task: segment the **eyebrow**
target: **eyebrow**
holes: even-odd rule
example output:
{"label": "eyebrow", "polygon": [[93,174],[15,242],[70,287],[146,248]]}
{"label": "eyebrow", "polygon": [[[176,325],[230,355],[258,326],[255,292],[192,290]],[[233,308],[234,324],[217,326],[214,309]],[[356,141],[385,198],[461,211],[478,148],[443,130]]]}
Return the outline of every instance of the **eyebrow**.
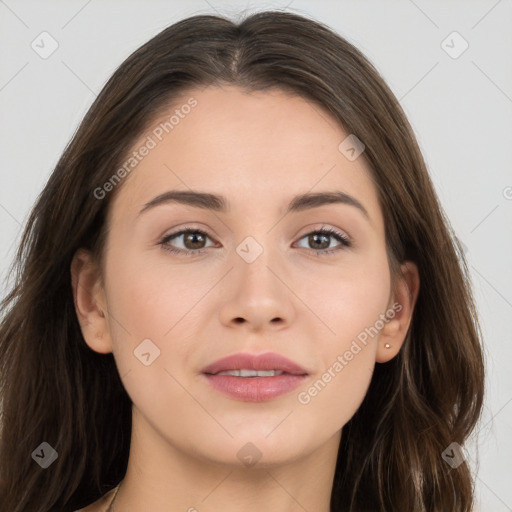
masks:
{"label": "eyebrow", "polygon": [[[229,208],[229,203],[224,196],[196,191],[191,190],[187,191],[168,191],[157,196],[143,206],[138,215],[150,209],[163,204],[176,203],[223,213],[227,212]],[[330,192],[307,193],[301,194],[293,197],[286,209],[285,214],[307,210],[329,204],[343,204],[355,207],[370,221],[370,217],[366,209],[359,200],[343,192],[337,191],[328,191]]]}

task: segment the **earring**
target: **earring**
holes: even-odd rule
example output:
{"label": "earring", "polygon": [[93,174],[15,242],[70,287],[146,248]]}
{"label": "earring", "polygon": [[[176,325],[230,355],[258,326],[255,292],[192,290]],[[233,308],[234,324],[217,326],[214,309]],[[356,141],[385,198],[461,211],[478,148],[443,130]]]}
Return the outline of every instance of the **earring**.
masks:
{"label": "earring", "polygon": [[387,343],[385,345],[386,350],[387,349],[391,348],[391,345]]}

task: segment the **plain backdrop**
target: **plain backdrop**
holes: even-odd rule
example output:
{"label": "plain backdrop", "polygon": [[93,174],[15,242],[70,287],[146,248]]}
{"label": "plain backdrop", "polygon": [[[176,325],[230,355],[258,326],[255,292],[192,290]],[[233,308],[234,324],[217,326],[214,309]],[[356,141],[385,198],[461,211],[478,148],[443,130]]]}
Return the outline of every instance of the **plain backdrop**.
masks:
{"label": "plain backdrop", "polygon": [[[467,448],[468,461],[477,469],[477,510],[497,512],[512,511],[512,336],[510,331],[512,314],[512,8],[511,0],[451,1],[402,0],[386,1],[298,1],[253,2],[212,0],[182,1],[123,1],[89,0],[47,1],[0,0],[0,272],[2,297],[7,289],[8,269],[28,213],[79,122],[109,76],[132,51],[168,25],[193,14],[220,14],[234,19],[257,10],[281,8],[323,21],[355,45],[374,63],[400,101],[416,133],[443,206],[457,234],[464,245],[485,338],[486,363],[488,375],[485,411],[476,435]],[[57,48],[50,56],[40,54],[51,50],[53,45]]]}

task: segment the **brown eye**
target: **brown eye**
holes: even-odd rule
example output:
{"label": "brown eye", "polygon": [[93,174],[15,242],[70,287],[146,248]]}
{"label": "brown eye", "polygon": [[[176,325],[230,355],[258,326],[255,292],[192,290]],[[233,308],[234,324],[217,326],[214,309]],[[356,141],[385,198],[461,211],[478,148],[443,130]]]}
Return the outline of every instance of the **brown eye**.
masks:
{"label": "brown eye", "polygon": [[315,249],[325,249],[329,248],[330,244],[330,238],[328,235],[317,233],[313,233],[308,236],[308,243]]}
{"label": "brown eye", "polygon": [[[160,243],[164,249],[175,253],[196,254],[203,252],[206,247],[205,244],[209,237],[208,234],[203,231],[196,229],[188,229],[170,234],[163,238]],[[170,244],[170,241],[182,239],[183,248],[175,247],[176,243]]]}
{"label": "brown eye", "polygon": [[184,244],[187,249],[197,249],[202,248],[207,238],[203,234],[195,232],[188,232],[183,235]]}
{"label": "brown eye", "polygon": [[[302,240],[307,238],[307,243],[309,247],[305,247],[314,251],[319,255],[323,255],[330,254],[351,246],[352,245],[350,240],[347,236],[332,229],[320,229],[307,234],[300,239]],[[336,239],[340,243],[334,248],[330,248],[332,239]]]}

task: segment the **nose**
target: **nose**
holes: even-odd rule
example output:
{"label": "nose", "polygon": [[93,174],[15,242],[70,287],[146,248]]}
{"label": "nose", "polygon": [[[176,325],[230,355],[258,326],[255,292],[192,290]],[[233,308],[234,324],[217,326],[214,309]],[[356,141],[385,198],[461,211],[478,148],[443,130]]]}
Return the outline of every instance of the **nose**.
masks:
{"label": "nose", "polygon": [[263,329],[279,330],[287,327],[293,322],[295,311],[294,301],[295,297],[290,287],[286,274],[278,263],[277,254],[265,250],[253,261],[249,263],[241,257],[234,258],[234,267],[227,277],[223,292],[223,300],[220,311],[221,322],[227,326],[240,328],[241,326],[249,331],[259,331]]}

